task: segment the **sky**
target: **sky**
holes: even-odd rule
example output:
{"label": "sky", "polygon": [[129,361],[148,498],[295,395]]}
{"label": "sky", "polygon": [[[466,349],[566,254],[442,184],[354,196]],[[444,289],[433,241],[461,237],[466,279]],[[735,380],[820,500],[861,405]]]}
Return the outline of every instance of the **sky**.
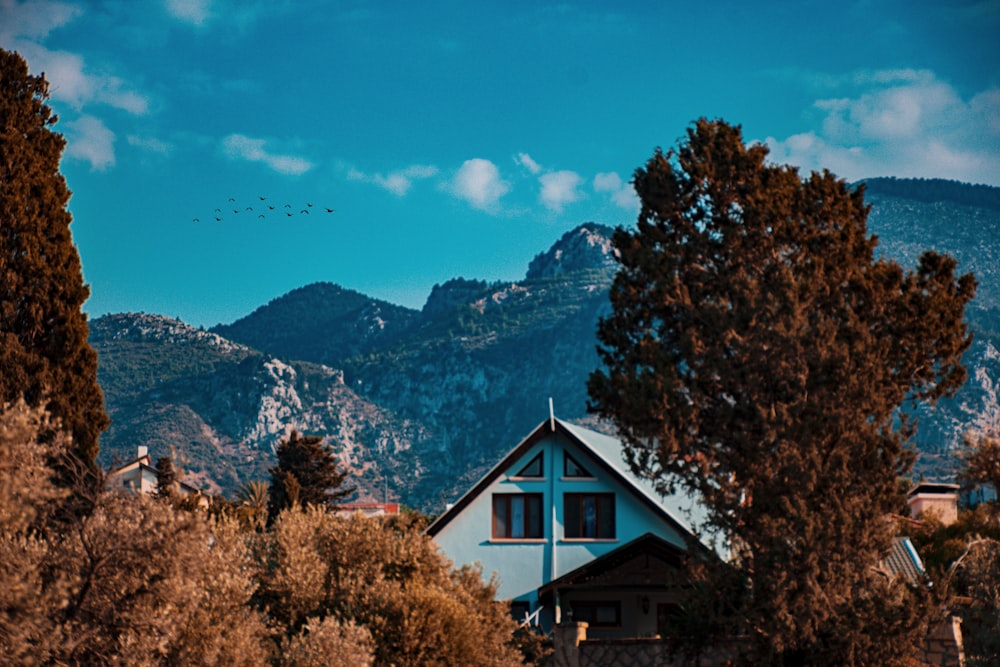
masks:
{"label": "sky", "polygon": [[593,1],[373,2],[329,0],[0,0],[0,47],[21,53],[33,74],[44,73],[67,145],[60,168],[71,189],[72,231],[92,294],[83,308],[91,318],[118,312],[157,312],[200,327],[229,323],[297,287],[325,280],[393,303],[420,309],[434,285],[456,277],[501,281],[521,280],[531,259],[583,221],[632,226],[639,210],[630,177],[657,149],[675,147],[695,120],[704,117],[741,125],[745,141],[766,143],[772,162],[796,165],[805,173],[824,168],[849,181],[878,176],[945,178],[1000,187],[1000,1],[875,0],[760,2]]}

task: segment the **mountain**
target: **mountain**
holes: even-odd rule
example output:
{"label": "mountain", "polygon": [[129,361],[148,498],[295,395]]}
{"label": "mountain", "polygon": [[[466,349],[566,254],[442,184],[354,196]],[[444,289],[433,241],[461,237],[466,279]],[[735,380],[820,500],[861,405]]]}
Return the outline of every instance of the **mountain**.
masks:
{"label": "mountain", "polygon": [[[136,444],[148,444],[154,457],[174,451],[185,470],[208,488],[229,493],[246,479],[264,478],[273,461],[273,447],[293,429],[324,436],[357,478],[362,498],[379,499],[386,495],[427,511],[437,511],[460,494],[510,446],[547,416],[550,396],[559,417],[601,429],[586,412],[586,378],[597,365],[595,330],[598,318],[609,309],[608,290],[615,271],[610,227],[588,222],[567,233],[530,262],[523,280],[498,283],[460,277],[435,286],[420,311],[398,307],[328,283],[311,284],[286,294],[234,323],[201,332],[173,319],[150,315],[114,315],[93,321],[91,340],[100,358],[99,374],[113,426],[102,437],[102,462],[133,456]],[[952,448],[969,426],[1000,420],[995,382],[1000,376],[1000,277],[996,276],[1000,207],[985,206],[1000,189],[934,182],[937,200],[929,201],[920,183],[873,179],[865,183],[872,208],[869,227],[881,238],[880,251],[912,268],[920,251],[932,248],[955,255],[961,272],[973,271],[982,284],[969,314],[977,338],[966,358],[971,379],[957,397],[921,412],[919,473],[931,477],[948,476],[953,468]]]}
{"label": "mountain", "polygon": [[112,424],[103,436],[99,463],[106,467],[135,457],[136,445],[146,445],[154,459],[171,454],[188,481],[212,492],[232,493],[244,480],[266,478],[268,468],[274,464],[274,447],[293,430],[327,435],[334,440],[341,462],[356,472],[361,493],[374,497],[385,484],[404,489],[407,479],[382,479],[382,470],[421,469],[410,448],[426,439],[418,427],[361,398],[345,385],[342,371],[307,362],[287,362],[209,332],[195,329],[175,319],[145,314],[105,315],[91,323],[90,341],[99,355],[99,378]]}

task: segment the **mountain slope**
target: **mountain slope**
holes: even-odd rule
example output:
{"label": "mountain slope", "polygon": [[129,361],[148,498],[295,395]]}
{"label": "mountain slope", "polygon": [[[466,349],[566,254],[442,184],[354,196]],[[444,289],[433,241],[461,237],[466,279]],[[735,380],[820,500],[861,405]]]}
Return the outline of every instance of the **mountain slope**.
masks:
{"label": "mountain slope", "polygon": [[[559,417],[596,426],[586,412],[586,379],[598,363],[595,333],[597,319],[608,310],[608,291],[615,269],[608,227],[590,222],[569,232],[531,262],[523,281],[496,283],[460,278],[435,286],[421,311],[396,307],[330,284],[309,285],[275,300],[235,323],[205,333],[169,319],[143,315],[108,316],[92,323],[92,341],[100,356],[99,376],[114,423],[102,440],[102,457],[132,455],[136,444],[150,444],[155,457],[175,448],[187,469],[213,488],[230,490],[242,480],[264,477],[273,460],[271,447],[293,428],[327,437],[344,462],[355,470],[366,498],[391,497],[432,512],[459,495],[508,448],[547,416],[550,396]],[[971,379],[957,397],[921,411],[919,472],[933,478],[951,473],[953,448],[968,427],[1000,421],[997,396],[1000,385],[1000,279],[998,275],[1000,209],[962,203],[967,189],[952,183],[946,201],[928,202],[901,195],[920,183],[887,189],[869,182],[870,229],[880,237],[879,251],[911,268],[920,252],[930,247],[957,257],[960,272],[974,271],[981,285],[969,313],[977,339],[966,358]],[[982,202],[983,191],[977,187],[967,202]]]}

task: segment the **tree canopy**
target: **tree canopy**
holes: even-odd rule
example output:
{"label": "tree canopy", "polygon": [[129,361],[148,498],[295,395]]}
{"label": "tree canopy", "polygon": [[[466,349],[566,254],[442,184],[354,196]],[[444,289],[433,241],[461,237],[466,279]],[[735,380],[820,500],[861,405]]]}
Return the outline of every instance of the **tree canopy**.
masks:
{"label": "tree canopy", "polygon": [[29,76],[27,65],[19,54],[0,49],[0,246],[0,402],[12,402],[22,395],[29,405],[42,405],[72,433],[70,448],[85,466],[95,470],[99,434],[109,425],[97,379],[97,356],[87,341],[87,320],[81,309],[90,292],[83,282],[81,262],[70,232],[71,215],[66,208],[71,194],[58,168],[66,140],[52,129],[57,119],[46,103],[49,87],[43,76]]}
{"label": "tree canopy", "polygon": [[749,660],[755,664],[793,664],[805,654],[813,664],[886,664],[875,650],[907,654],[891,641],[872,641],[892,618],[897,635],[906,634],[900,609],[878,600],[870,569],[889,549],[891,533],[884,516],[903,505],[897,477],[910,469],[914,457],[906,442],[913,430],[903,409],[910,401],[931,400],[953,393],[966,379],[961,357],[971,341],[963,313],[976,288],[972,275],[957,276],[953,258],[927,251],[914,272],[876,255],[877,238],[868,235],[864,187],[853,188],[827,171],[802,178],[794,167],[769,164],[764,145],[745,145],[739,126],[704,119],[697,121],[676,150],[658,151],[633,177],[642,207],[635,230],[617,229],[613,240],[621,265],[611,289],[612,312],[600,322],[598,334],[603,368],[592,374],[588,386],[593,410],[616,425],[626,445],[625,455],[633,469],[653,480],[662,493],[682,488],[699,495],[708,513],[707,526],[726,537],[740,583],[728,609],[738,631],[750,638]]}
{"label": "tree canopy", "polygon": [[269,502],[269,516],[273,519],[281,510],[296,504],[302,506],[313,505],[323,507],[333,505],[354,492],[354,487],[342,488],[346,478],[346,471],[341,469],[333,453],[320,436],[301,436],[294,430],[288,439],[280,443],[277,449],[277,465],[270,470],[272,479]]}

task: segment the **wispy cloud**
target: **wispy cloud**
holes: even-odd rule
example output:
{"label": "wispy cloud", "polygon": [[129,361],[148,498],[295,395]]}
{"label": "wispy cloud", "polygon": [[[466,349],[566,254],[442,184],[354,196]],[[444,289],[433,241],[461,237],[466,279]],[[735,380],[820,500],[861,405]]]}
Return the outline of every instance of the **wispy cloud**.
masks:
{"label": "wispy cloud", "polygon": [[564,206],[579,200],[581,195],[577,189],[582,179],[576,172],[565,170],[542,174],[539,178],[541,189],[539,197],[545,207],[557,213],[561,213]]}
{"label": "wispy cloud", "polygon": [[114,147],[115,135],[102,121],[92,116],[85,115],[66,124],[69,139],[65,153],[67,157],[90,162],[92,170],[99,171],[104,171],[115,165],[115,156]]}
{"label": "wispy cloud", "polygon": [[31,2],[18,2],[14,0],[0,0],[0,39],[7,43],[18,37],[34,40],[44,38],[51,30],[69,23],[84,11],[79,7],[65,2],[38,0]]}
{"label": "wispy cloud", "polygon": [[501,177],[499,170],[495,164],[488,160],[480,158],[474,158],[464,162],[446,187],[449,192],[478,209],[489,211],[494,211],[498,207],[500,199],[510,191],[510,184]]}
{"label": "wispy cloud", "polygon": [[176,18],[193,24],[199,26],[203,25],[210,16],[211,0],[166,0],[166,7],[168,12]]}
{"label": "wispy cloud", "polygon": [[134,135],[127,135],[126,140],[129,145],[147,152],[157,154],[163,156],[169,155],[173,150],[173,145],[153,137]]}
{"label": "wispy cloud", "polygon": [[805,170],[829,169],[840,176],[852,180],[874,176],[941,177],[973,182],[1000,185],[1000,88],[988,89],[964,100],[952,86],[924,70],[888,70],[880,72],[864,72],[854,75],[852,83],[863,87],[862,92],[846,97],[833,97],[816,100],[815,107],[822,117],[818,127],[783,138],[767,137],[773,162],[791,163]]}
{"label": "wispy cloud", "polygon": [[593,180],[593,188],[595,192],[608,194],[615,205],[627,211],[638,212],[639,206],[638,198],[631,184],[623,181],[616,172],[605,172],[596,174]]}
{"label": "wispy cloud", "polygon": [[298,156],[274,153],[265,149],[266,139],[253,138],[240,134],[230,134],[223,141],[223,149],[226,155],[231,158],[263,163],[269,168],[280,173],[290,175],[300,175],[312,169],[315,165],[308,160]]}
{"label": "wispy cloud", "polygon": [[105,104],[139,116],[149,112],[149,100],[120,77],[108,72],[93,71],[87,67],[82,56],[74,53],[48,49],[41,42],[54,29],[67,25],[82,14],[82,8],[67,3],[42,0],[37,2],[19,3],[12,0],[0,0],[0,43],[21,53],[34,73],[44,72],[48,82],[52,99],[67,103],[78,112],[91,103]]}
{"label": "wispy cloud", "polygon": [[400,197],[407,195],[416,181],[427,179],[436,176],[439,171],[437,167],[429,165],[412,165],[404,169],[392,171],[387,174],[378,173],[368,174],[352,167],[347,175],[350,180],[372,183]]}
{"label": "wispy cloud", "polygon": [[531,174],[535,175],[539,174],[542,170],[541,166],[526,153],[519,153],[515,158],[515,163],[527,169]]}

